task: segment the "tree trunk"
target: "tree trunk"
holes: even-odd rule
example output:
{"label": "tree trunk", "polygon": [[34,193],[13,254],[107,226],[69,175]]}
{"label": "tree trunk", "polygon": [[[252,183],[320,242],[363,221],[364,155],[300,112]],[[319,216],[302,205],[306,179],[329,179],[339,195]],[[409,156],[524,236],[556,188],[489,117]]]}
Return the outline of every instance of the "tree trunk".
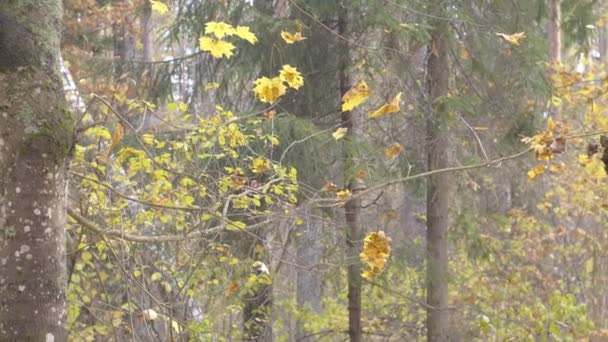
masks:
{"label": "tree trunk", "polygon": [[141,30],[142,30],[141,37],[141,41],[143,49],[142,54],[142,60],[145,62],[152,62],[153,58],[153,33],[152,13],[151,4],[147,1],[144,6],[140,20]]}
{"label": "tree trunk", "polygon": [[[272,331],[272,301],[273,297],[272,290],[272,283],[268,283],[258,282],[243,299],[244,304],[243,315],[243,329],[246,341],[267,342],[272,342],[273,338]],[[258,250],[263,252],[255,254],[255,259],[269,265],[269,257],[264,246],[260,245]],[[262,268],[258,267],[251,272],[262,278],[270,279],[270,275],[265,272]]]}
{"label": "tree trunk", "polygon": [[548,17],[547,28],[549,51],[549,58],[550,62],[555,63],[561,62],[561,0],[549,0],[549,9]]}
{"label": "tree trunk", "polygon": [[[449,198],[449,179],[448,172],[432,176],[427,179],[427,305],[427,335],[428,341],[448,341],[449,316],[448,311],[448,264],[447,245]],[[445,129],[445,107],[442,97],[447,96],[449,74],[447,36],[448,28],[446,20],[436,21],[429,48],[427,90],[429,98],[427,118],[427,165],[428,171],[448,167],[448,143],[446,135],[441,129]],[[442,7],[438,7],[437,13],[444,16]],[[445,5],[442,1],[438,1],[438,6]]]}
{"label": "tree trunk", "polygon": [[[363,234],[360,224],[360,215],[361,199],[349,199],[345,205],[346,238],[347,248],[346,256],[348,261],[348,299],[349,327],[348,331],[351,342],[362,342],[361,307],[361,287],[362,283],[359,256]],[[354,160],[356,160],[354,127],[354,119],[351,111],[341,112],[341,127],[348,129],[344,139],[344,150],[343,154],[344,164],[344,183],[354,196],[363,189],[363,185],[356,183],[353,176],[354,172]],[[347,69],[350,63],[350,47],[346,41],[340,40],[339,44],[340,48],[339,80],[341,97],[351,88],[351,84]],[[343,37],[348,37],[348,14],[347,7],[343,5],[341,0],[337,0],[338,20],[338,34]]]}
{"label": "tree trunk", "polygon": [[[299,231],[301,232],[297,239],[297,264],[303,268],[297,268],[296,286],[298,307],[307,310],[311,310],[316,313],[321,313],[321,276],[319,272],[318,267],[321,261],[322,247],[322,243],[321,228],[322,224],[320,210],[309,208],[299,208],[300,216],[305,219],[305,223]],[[315,336],[306,336],[309,334],[303,330],[303,322],[298,322],[296,337],[296,341],[306,342],[315,340]]]}
{"label": "tree trunk", "polygon": [[66,274],[65,245],[67,165],[73,142],[73,123],[64,98],[60,74],[60,41],[62,10],[62,0],[40,0],[36,1],[0,1],[0,103],[0,341],[67,341],[66,316]]}

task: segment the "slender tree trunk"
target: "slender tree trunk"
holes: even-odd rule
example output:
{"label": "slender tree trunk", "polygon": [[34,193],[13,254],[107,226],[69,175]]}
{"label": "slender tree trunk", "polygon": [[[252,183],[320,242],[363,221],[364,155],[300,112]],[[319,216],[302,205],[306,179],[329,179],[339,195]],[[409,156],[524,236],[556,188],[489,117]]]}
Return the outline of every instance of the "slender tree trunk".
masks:
{"label": "slender tree trunk", "polygon": [[[316,210],[311,208],[299,208],[300,216],[304,218],[305,222],[296,241],[297,245],[297,264],[302,267],[297,269],[296,283],[297,299],[298,307],[309,309],[316,313],[321,312],[321,276],[319,272],[318,267],[321,261],[322,247],[321,226],[322,226],[320,210]],[[302,327],[304,322],[298,322],[296,337],[296,341],[306,342],[315,340],[315,336],[307,336],[307,333],[303,331]]]}
{"label": "slender tree trunk", "polygon": [[561,0],[549,0],[549,9],[548,17],[547,28],[549,51],[549,58],[550,62],[555,63],[561,62]]}
{"label": "slender tree trunk", "polygon": [[142,54],[142,58],[144,62],[151,62],[153,59],[153,32],[152,13],[151,4],[147,1],[144,6],[140,20],[140,23],[142,32],[141,37],[141,41],[143,48]]}
{"label": "slender tree trunk", "polygon": [[[347,248],[346,256],[349,263],[347,275],[348,279],[348,290],[349,334],[351,342],[362,342],[361,307],[361,287],[362,283],[359,256],[363,234],[360,224],[360,215],[361,199],[349,199],[345,205],[345,213]],[[354,126],[354,119],[351,111],[341,112],[341,126],[347,129],[347,133],[344,139],[344,182],[354,196],[363,189],[363,184],[358,184],[353,177],[354,170],[354,160],[356,160]],[[340,40],[340,46],[339,83],[342,96],[352,87],[347,69],[350,63],[350,47],[346,41]],[[342,1],[337,0],[338,16],[338,34],[343,37],[348,36],[348,12]]]}
{"label": "slender tree trunk", "polygon": [[[427,327],[427,333],[428,341],[448,341],[449,322],[448,301],[448,256],[447,245],[449,198],[449,179],[448,172],[432,176],[427,179],[427,302],[428,306]],[[429,48],[427,90],[429,98],[429,109],[427,115],[427,166],[429,171],[448,167],[448,142],[445,131],[445,109],[442,97],[447,96],[449,75],[447,36],[448,30],[447,21],[436,21]],[[444,2],[438,1],[437,13],[444,16]]]}
{"label": "slender tree trunk", "polygon": [[[272,284],[258,283],[243,299],[244,304],[243,315],[243,329],[246,341],[267,342],[272,342],[273,338],[272,331],[272,301],[273,297],[272,290]],[[270,265],[265,247],[258,246],[257,250],[264,251],[259,254],[255,255],[255,259],[263,262],[267,265]],[[261,277],[271,277],[263,270],[260,268],[251,271]]]}
{"label": "slender tree trunk", "polygon": [[60,41],[62,10],[62,0],[39,0],[34,3],[30,1],[0,1],[0,177],[0,341],[67,341],[66,316],[66,272],[65,245],[67,165],[73,142],[73,123],[64,98],[60,74]]}

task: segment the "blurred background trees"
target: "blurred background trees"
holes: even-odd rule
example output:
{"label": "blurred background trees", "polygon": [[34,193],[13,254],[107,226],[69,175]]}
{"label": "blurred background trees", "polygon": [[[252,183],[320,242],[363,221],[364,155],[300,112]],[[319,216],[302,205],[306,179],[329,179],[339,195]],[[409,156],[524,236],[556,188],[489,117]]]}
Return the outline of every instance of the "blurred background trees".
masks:
{"label": "blurred background trees", "polygon": [[[72,163],[70,188],[68,326],[72,340],[259,340],[296,341],[513,340],[607,338],[606,201],[602,143],[595,133],[608,131],[606,108],[606,7],[599,1],[317,0],[160,0],[64,0],[64,33],[62,51],[67,79],[73,79],[71,98],[78,125],[78,142]],[[231,58],[216,58],[200,48],[199,38],[210,35],[209,21],[250,28],[258,42],[232,37],[226,39],[236,47]],[[252,92],[256,78],[277,76],[286,64],[295,67],[305,79],[300,89],[289,89],[276,103],[262,103]],[[363,279],[360,256],[366,234],[383,230],[391,239],[391,256],[382,274]],[[550,127],[549,118],[568,126],[566,149],[551,148],[537,158],[523,139],[548,131],[554,144],[560,133]],[[343,96],[363,82],[368,89],[359,107],[344,110]],[[399,110],[375,117],[372,112],[396,99]],[[424,172],[452,168],[428,175]]]}

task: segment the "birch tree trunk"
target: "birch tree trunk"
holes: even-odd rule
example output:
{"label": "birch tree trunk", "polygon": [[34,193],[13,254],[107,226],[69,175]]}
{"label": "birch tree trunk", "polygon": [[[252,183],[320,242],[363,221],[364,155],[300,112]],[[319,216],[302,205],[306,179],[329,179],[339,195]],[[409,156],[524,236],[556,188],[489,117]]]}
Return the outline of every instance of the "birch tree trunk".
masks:
{"label": "birch tree trunk", "polygon": [[40,0],[35,1],[0,1],[0,341],[67,341],[66,316],[66,274],[65,245],[67,165],[73,142],[73,123],[64,98],[60,74],[60,42],[62,7],[62,0]]}

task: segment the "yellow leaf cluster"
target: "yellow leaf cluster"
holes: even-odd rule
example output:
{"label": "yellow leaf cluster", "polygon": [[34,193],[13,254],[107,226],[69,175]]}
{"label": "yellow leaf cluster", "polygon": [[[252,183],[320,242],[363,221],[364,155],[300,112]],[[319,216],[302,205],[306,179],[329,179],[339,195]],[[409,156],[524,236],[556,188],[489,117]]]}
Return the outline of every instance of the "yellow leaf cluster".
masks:
{"label": "yellow leaf cluster", "polygon": [[253,90],[257,98],[261,101],[267,103],[274,103],[278,98],[286,93],[286,88],[279,76],[271,79],[266,77],[262,77],[254,81],[255,86]]}
{"label": "yellow leaf cluster", "polygon": [[254,174],[258,174],[263,173],[271,169],[272,165],[268,160],[264,158],[259,157],[254,159],[253,159],[251,167],[252,171]]}
{"label": "yellow leaf cluster", "polygon": [[299,31],[293,34],[291,33],[286,31],[282,31],[281,34],[281,38],[288,44],[293,44],[300,41],[304,40],[306,38],[302,36],[301,32]]}
{"label": "yellow leaf cluster", "polygon": [[360,275],[364,278],[369,279],[376,277],[384,270],[391,251],[390,242],[390,238],[386,236],[382,230],[378,232],[372,232],[365,237],[363,251],[360,255],[361,261],[369,267],[364,272]]}
{"label": "yellow leaf cluster", "polygon": [[369,97],[370,91],[368,86],[365,81],[360,81],[343,95],[342,100],[342,111],[349,111],[360,105],[363,102]]}
{"label": "yellow leaf cluster", "polygon": [[304,84],[303,78],[297,69],[287,64],[283,66],[278,76],[271,79],[266,77],[262,77],[254,81],[255,86],[253,90],[256,96],[260,101],[268,103],[273,103],[280,97],[285,94],[287,89],[283,81],[290,87],[297,90]]}
{"label": "yellow leaf cluster", "polygon": [[498,32],[495,34],[502,38],[510,44],[513,45],[520,45],[520,43],[525,37],[525,32],[522,32],[514,33],[510,35],[503,33],[498,33]]}
{"label": "yellow leaf cluster", "polygon": [[345,190],[338,191],[336,194],[336,195],[338,199],[343,201],[349,199],[351,195],[351,191],[347,189],[343,189]]}
{"label": "yellow leaf cluster", "polygon": [[394,143],[385,150],[385,155],[387,158],[391,158],[397,155],[402,151],[403,151],[403,146],[398,143]]}
{"label": "yellow leaf cluster", "polygon": [[229,24],[222,22],[208,22],[205,26],[205,33],[208,35],[213,34],[216,38],[221,39],[225,37],[236,36],[254,45],[257,41],[257,37],[251,32],[249,27],[245,26],[240,26],[234,27]]}
{"label": "yellow leaf cluster", "polygon": [[377,118],[390,113],[395,113],[399,111],[400,109],[400,103],[402,94],[400,91],[389,103],[385,104],[374,112],[370,112],[368,115],[369,118]]}
{"label": "yellow leaf cluster", "polygon": [[296,68],[287,64],[285,64],[280,72],[279,77],[282,81],[286,82],[290,87],[297,90],[304,84],[304,80],[300,73]]}
{"label": "yellow leaf cluster", "polygon": [[348,128],[340,127],[333,133],[332,134],[333,138],[336,140],[338,140],[344,137],[348,130]]}
{"label": "yellow leaf cluster", "polygon": [[[214,58],[220,58],[224,57],[229,58],[233,55],[233,51],[236,47],[231,43],[222,39],[227,37],[236,36],[254,45],[257,41],[257,37],[250,31],[249,27],[243,26],[234,27],[229,24],[222,22],[208,22],[205,26],[205,36],[200,37],[199,42],[199,46],[202,51],[210,52]],[[211,37],[212,34],[215,37]]]}
{"label": "yellow leaf cluster", "polygon": [[546,130],[539,134],[531,138],[525,138],[523,141],[531,144],[538,160],[549,160],[554,158],[554,154],[561,153],[565,150],[565,146],[567,137],[566,137],[569,130],[568,126],[560,122],[556,122],[551,118],[549,117]]}

